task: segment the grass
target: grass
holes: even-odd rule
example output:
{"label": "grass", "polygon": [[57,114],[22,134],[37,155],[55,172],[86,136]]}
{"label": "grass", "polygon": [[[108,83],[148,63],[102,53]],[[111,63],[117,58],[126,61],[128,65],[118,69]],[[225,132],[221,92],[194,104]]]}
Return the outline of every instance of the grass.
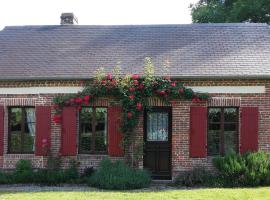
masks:
{"label": "grass", "polygon": [[99,200],[104,199],[117,200],[121,200],[125,199],[130,200],[153,200],[151,199],[160,200],[174,199],[185,200],[270,200],[270,187],[263,187],[259,188],[254,188],[232,189],[204,189],[182,190],[151,191],[125,191],[121,192],[117,191],[77,191],[69,192],[65,191],[27,192],[0,192],[0,200],[64,200]]}

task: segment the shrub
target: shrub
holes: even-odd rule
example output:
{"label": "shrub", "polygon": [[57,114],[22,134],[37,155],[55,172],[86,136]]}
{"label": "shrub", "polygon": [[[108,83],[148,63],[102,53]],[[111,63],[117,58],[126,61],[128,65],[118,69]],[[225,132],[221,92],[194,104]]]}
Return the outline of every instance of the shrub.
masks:
{"label": "shrub", "polygon": [[270,154],[268,153],[259,152],[257,153],[249,153],[244,156],[246,163],[245,183],[246,185],[255,186],[262,185],[266,185],[270,184],[270,177],[269,179],[270,171]]}
{"label": "shrub", "polygon": [[269,176],[270,174],[270,153],[256,152],[258,153],[248,153],[241,155],[235,153],[227,155],[224,157],[218,157],[213,159],[213,164],[217,169],[221,178],[223,179],[225,186],[249,186],[270,185],[270,180]]}
{"label": "shrub", "polygon": [[201,186],[219,186],[219,185],[214,174],[213,174],[206,170],[205,169],[204,167],[197,167],[193,169],[192,170],[183,172],[178,175],[175,180],[173,184],[175,185],[188,186],[186,187]]}
{"label": "shrub", "polygon": [[19,160],[16,164],[16,168],[14,174],[13,173],[14,178],[14,182],[17,183],[29,183],[33,181],[33,171],[32,164],[30,160]]}
{"label": "shrub", "polygon": [[[61,183],[72,182],[78,178],[77,166],[75,161],[71,160],[69,168],[62,170],[59,168],[55,166],[55,167],[44,169],[40,169],[36,172],[34,174],[34,182],[48,185],[56,185]],[[54,163],[54,159],[52,159],[53,161]],[[48,165],[49,167],[49,162]]]}
{"label": "shrub", "polygon": [[108,159],[106,159],[101,162],[100,167],[97,171],[95,171],[88,181],[89,185],[100,188],[107,189],[114,189],[119,190],[130,189],[134,189],[148,187],[151,181],[151,177],[150,177],[149,173],[144,170],[133,169],[127,166],[123,161],[119,161],[113,162]]}
{"label": "shrub", "polygon": [[220,156],[213,159],[213,163],[216,168],[218,169],[219,173],[219,174],[224,181],[224,184],[228,186],[238,186],[242,185],[244,176],[246,170],[246,166],[244,158],[240,155],[235,153],[231,153],[223,157],[220,157]]}
{"label": "shrub", "polygon": [[13,183],[14,180],[12,179],[14,178],[12,173],[2,172],[0,172],[0,184],[9,184]]}
{"label": "shrub", "polygon": [[80,177],[83,178],[92,176],[95,171],[96,170],[92,167],[87,167],[87,169],[86,167]]}

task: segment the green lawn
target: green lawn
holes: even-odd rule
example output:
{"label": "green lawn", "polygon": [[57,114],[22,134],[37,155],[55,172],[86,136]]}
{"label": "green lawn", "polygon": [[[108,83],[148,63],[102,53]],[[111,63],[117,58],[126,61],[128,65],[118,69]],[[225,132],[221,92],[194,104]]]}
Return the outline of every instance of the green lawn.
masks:
{"label": "green lawn", "polygon": [[239,189],[204,189],[182,190],[151,191],[140,192],[136,191],[121,192],[107,191],[100,191],[78,192],[79,191],[71,192],[64,191],[62,192],[57,191],[47,192],[18,192],[14,193],[8,192],[9,193],[0,192],[0,200],[91,200],[99,200],[103,199],[116,200],[128,199],[129,200],[142,200],[146,199],[148,200],[152,199],[157,200],[177,199],[184,200],[244,200],[270,200],[270,187],[261,187],[263,188]]}

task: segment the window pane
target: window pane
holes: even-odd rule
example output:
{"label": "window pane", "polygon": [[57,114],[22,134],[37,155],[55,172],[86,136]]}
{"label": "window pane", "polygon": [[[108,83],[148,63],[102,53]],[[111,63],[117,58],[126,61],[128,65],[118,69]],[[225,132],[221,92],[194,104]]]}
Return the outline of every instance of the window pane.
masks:
{"label": "window pane", "polygon": [[23,137],[24,137],[23,140],[24,141],[23,144],[24,142],[23,147],[23,152],[33,152],[34,150],[34,136],[33,136],[30,134],[25,133]]}
{"label": "window pane", "polygon": [[95,137],[95,151],[106,151],[106,146],[107,142],[106,137],[107,139],[107,109],[105,108],[96,108],[96,123],[95,130],[96,130]]}
{"label": "window pane", "polygon": [[147,140],[150,141],[168,141],[168,113],[162,112],[152,112],[154,113],[148,112],[147,115]]}
{"label": "window pane", "polygon": [[10,151],[16,153],[20,153],[21,151],[21,143],[22,145],[21,137],[21,133],[11,133],[10,138],[9,145]]}
{"label": "window pane", "polygon": [[11,116],[9,117],[10,121],[10,126],[11,132],[19,132],[23,131],[21,130],[22,126],[21,128],[22,113],[22,109],[20,108],[11,108],[11,113],[10,111]]}
{"label": "window pane", "polygon": [[224,131],[236,131],[237,128],[237,124],[235,123],[227,123],[229,124],[224,124]]}
{"label": "window pane", "polygon": [[237,147],[236,143],[237,145],[236,131],[224,131],[224,153],[226,154],[234,152],[237,152]]}
{"label": "window pane", "polygon": [[220,152],[220,131],[210,130],[208,132],[208,155],[218,155]]}
{"label": "window pane", "polygon": [[209,108],[208,113],[208,118],[209,122],[220,122],[221,120],[221,109],[219,108]]}
{"label": "window pane", "polygon": [[224,108],[224,121],[227,122],[236,122],[238,121],[237,116],[237,109],[235,108]]}
{"label": "window pane", "polygon": [[220,128],[220,124],[209,124],[209,130],[220,130],[221,126]]}
{"label": "window pane", "polygon": [[92,127],[91,120],[92,122],[92,108],[86,107],[84,107],[80,112],[80,131],[79,146],[80,152],[90,152],[91,148]]}
{"label": "window pane", "polygon": [[35,131],[35,124],[36,120],[35,113],[35,109],[33,108],[25,108],[25,119],[24,126],[25,128],[23,138],[23,143],[24,141],[23,148],[23,152],[30,152],[34,151]]}

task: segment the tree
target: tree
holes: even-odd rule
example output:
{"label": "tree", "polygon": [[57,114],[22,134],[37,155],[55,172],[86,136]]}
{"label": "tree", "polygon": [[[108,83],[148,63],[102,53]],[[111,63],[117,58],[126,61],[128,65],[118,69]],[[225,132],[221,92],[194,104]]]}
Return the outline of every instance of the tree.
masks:
{"label": "tree", "polygon": [[233,22],[245,22],[266,23],[270,24],[270,0],[200,0],[199,2],[190,6],[191,8],[192,21],[195,23],[212,23]]}

